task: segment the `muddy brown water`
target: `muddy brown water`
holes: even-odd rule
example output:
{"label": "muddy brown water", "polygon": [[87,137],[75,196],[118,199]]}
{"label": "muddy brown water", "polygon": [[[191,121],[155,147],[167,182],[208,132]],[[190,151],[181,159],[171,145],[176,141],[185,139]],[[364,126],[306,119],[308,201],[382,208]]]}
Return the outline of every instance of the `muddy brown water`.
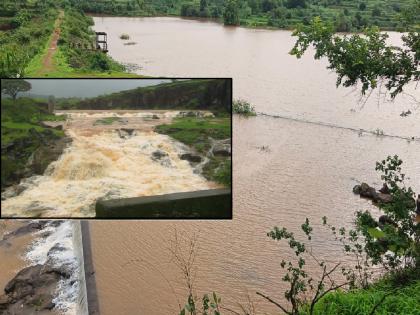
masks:
{"label": "muddy brown water", "polygon": [[[26,261],[24,256],[30,245],[34,239],[34,234],[22,234],[24,235],[14,236],[0,242],[0,291],[1,291],[0,295],[4,293],[3,290],[8,282],[22,269],[28,265],[28,262]],[[27,222],[14,220],[0,220],[0,240],[2,240],[3,236],[27,224]]]}
{"label": "muddy brown water", "polygon": [[[234,205],[232,221],[112,222],[93,222],[91,228],[98,292],[102,314],[176,314],[179,304],[185,304],[186,292],[181,274],[173,262],[168,247],[175,230],[190,235],[195,232],[200,235],[195,286],[199,294],[216,291],[227,306],[238,309],[237,302],[247,303],[247,294],[254,301],[259,312],[275,313],[273,307],[256,296],[255,291],[262,291],[281,301],[285,287],[281,280],[283,273],[280,267],[280,260],[294,257],[286,245],[268,240],[266,232],[275,225],[284,226],[296,232],[307,216],[315,223],[316,234],[312,242],[313,250],[330,262],[349,261],[329,234],[319,226],[320,218],[326,214],[335,225],[351,226],[354,211],[369,209],[377,213],[376,209],[367,201],[353,195],[352,187],[361,181],[380,186],[381,181],[374,169],[375,162],[391,154],[398,154],[404,161],[404,172],[410,176],[408,182],[416,191],[420,191],[420,142],[387,137],[378,137],[359,130],[383,130],[385,134],[406,137],[420,137],[420,112],[412,97],[420,98],[419,90],[407,88],[408,95],[404,95],[393,102],[385,102],[380,95],[374,94],[365,102],[359,102],[360,95],[354,90],[335,87],[336,76],[326,69],[326,61],[314,61],[309,54],[298,60],[287,54],[294,44],[290,32],[225,27],[220,24],[174,18],[131,18],[95,17],[95,30],[108,32],[109,54],[118,61],[140,65],[139,73],[155,76],[233,76],[234,96],[244,98],[252,102],[258,112],[296,119],[292,120],[263,116],[247,119],[235,116],[233,120],[233,191]],[[137,45],[126,46],[119,36],[126,32]],[[400,117],[401,111],[409,109],[414,113],[407,117]],[[391,41],[398,44],[398,33],[390,33]],[[316,272],[313,264],[308,264],[309,271]]]}

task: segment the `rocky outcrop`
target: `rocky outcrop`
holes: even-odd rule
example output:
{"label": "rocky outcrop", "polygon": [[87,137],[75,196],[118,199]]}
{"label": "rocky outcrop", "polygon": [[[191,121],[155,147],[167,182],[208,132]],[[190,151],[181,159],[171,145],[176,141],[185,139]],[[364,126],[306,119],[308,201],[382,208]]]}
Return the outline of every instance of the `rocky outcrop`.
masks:
{"label": "rocky outcrop", "polygon": [[[379,192],[374,188],[365,183],[360,184],[362,185],[357,185],[353,187],[353,192],[356,194],[360,195],[361,197],[369,199],[376,203],[389,203],[393,201],[392,197],[389,192],[389,189],[382,188]],[[382,192],[380,191],[385,191],[386,193]]]}
{"label": "rocky outcrop", "polygon": [[157,150],[153,152],[152,153],[151,159],[156,162],[159,162],[162,166],[167,167],[172,167],[172,162],[170,158],[169,157],[168,153],[161,150]]}
{"label": "rocky outcrop", "polygon": [[215,143],[212,149],[212,154],[215,156],[230,156],[231,154],[231,148],[230,139],[225,140],[219,141]]}
{"label": "rocky outcrop", "polygon": [[57,284],[62,277],[69,277],[69,275],[56,268],[53,268],[48,265],[37,265],[27,267],[20,271],[18,273],[11,281],[9,281],[4,290],[5,294],[0,297],[0,312],[5,315],[20,314],[46,314],[55,307],[55,303],[53,301]]}
{"label": "rocky outcrop", "polygon": [[[61,154],[71,141],[70,137],[59,137],[50,129],[46,129],[40,132],[33,128],[28,130],[28,136],[21,138],[2,146],[1,150],[2,160],[2,191],[6,188],[18,184],[24,178],[36,175],[42,175],[50,163],[58,159]],[[24,186],[15,188],[14,194],[16,195],[22,192],[26,188]]]}

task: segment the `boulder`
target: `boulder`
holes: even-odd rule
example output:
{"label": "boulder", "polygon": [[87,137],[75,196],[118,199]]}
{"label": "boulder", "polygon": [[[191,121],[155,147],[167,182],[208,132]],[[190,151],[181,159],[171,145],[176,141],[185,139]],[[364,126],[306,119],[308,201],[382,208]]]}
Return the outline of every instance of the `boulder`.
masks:
{"label": "boulder", "polygon": [[360,196],[363,197],[367,198],[372,199],[376,198],[377,193],[375,189],[376,188],[371,187],[367,184],[366,183],[362,183],[360,186]]}
{"label": "boulder", "polygon": [[231,154],[231,148],[230,144],[227,144],[219,142],[213,146],[212,152],[214,156],[230,156]]}
{"label": "boulder", "polygon": [[360,196],[365,198],[370,199],[377,203],[388,203],[393,201],[392,196],[388,193],[381,192],[383,191],[389,191],[388,187],[385,188],[385,183],[384,185],[380,191],[380,192],[377,192],[375,188],[371,187],[366,183],[362,183],[361,185],[356,185],[353,187],[353,191],[355,194],[359,194]]}
{"label": "boulder", "polygon": [[353,188],[353,193],[360,195],[361,189],[361,185],[355,185]]}
{"label": "boulder", "polygon": [[126,139],[131,136],[133,135],[135,130],[134,129],[122,128],[121,129],[117,129],[118,134],[120,138],[125,139]]}
{"label": "boulder", "polygon": [[161,150],[157,150],[152,153],[152,160],[156,160],[154,161],[161,160],[163,158],[168,156],[168,153],[165,152]]}
{"label": "boulder", "polygon": [[385,182],[382,187],[379,191],[381,193],[386,194],[390,194],[390,190]]}
{"label": "boulder", "polygon": [[375,202],[388,203],[392,202],[393,199],[391,195],[389,194],[381,193],[377,193]]}
{"label": "boulder", "polygon": [[192,163],[198,163],[202,161],[202,160],[201,156],[197,155],[194,155],[190,153],[184,153],[179,156],[181,160],[186,160]]}
{"label": "boulder", "polygon": [[50,310],[54,308],[55,304],[53,301],[58,283],[61,277],[60,273],[47,268],[43,265],[37,264],[39,265],[30,266],[23,269],[10,281],[7,284],[4,290],[5,295],[0,296],[0,310],[2,310],[2,314],[34,314],[43,310]]}

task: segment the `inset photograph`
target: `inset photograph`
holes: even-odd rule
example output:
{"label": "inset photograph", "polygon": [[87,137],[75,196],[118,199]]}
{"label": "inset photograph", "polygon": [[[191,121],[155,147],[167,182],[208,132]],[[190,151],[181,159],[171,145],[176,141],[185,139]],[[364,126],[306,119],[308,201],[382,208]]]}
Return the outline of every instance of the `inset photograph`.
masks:
{"label": "inset photograph", "polygon": [[232,152],[232,82],[231,78],[194,79],[1,79],[1,218],[80,218],[123,219],[232,219],[232,213]]}

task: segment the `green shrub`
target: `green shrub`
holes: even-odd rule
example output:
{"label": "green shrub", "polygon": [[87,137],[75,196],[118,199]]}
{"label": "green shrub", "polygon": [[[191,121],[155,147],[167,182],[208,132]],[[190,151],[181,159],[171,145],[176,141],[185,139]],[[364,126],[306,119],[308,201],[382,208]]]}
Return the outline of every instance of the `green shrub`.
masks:
{"label": "green shrub", "polygon": [[246,116],[256,116],[256,113],[253,106],[251,104],[244,100],[238,99],[240,100],[234,100],[232,105],[233,113],[234,113]]}

